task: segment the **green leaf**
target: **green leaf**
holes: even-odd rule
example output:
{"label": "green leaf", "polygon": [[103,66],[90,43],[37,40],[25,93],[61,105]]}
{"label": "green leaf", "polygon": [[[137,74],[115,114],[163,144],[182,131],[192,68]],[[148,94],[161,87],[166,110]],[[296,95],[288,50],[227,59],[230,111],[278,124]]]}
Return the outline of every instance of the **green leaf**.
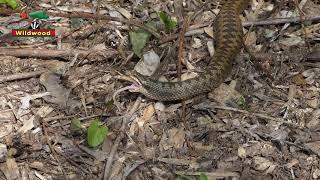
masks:
{"label": "green leaf", "polygon": [[72,119],[70,126],[70,129],[75,131],[83,129],[82,128],[82,126],[80,120],[76,118]]}
{"label": "green leaf", "polygon": [[13,9],[16,9],[18,6],[18,4],[16,0],[7,0],[7,5]]}
{"label": "green leaf", "polygon": [[[153,21],[150,21],[146,23],[145,26],[146,27],[155,32],[158,32],[158,29],[161,29],[157,27],[160,25],[158,25],[159,23],[157,25],[157,22]],[[161,26],[163,26],[162,23]]]}
{"label": "green leaf", "polygon": [[164,24],[167,30],[170,30],[176,28],[177,22],[169,17],[165,12],[161,11],[162,12],[159,12],[160,21]]}
{"label": "green leaf", "polygon": [[101,144],[106,136],[108,132],[108,128],[100,121],[98,119],[94,119],[90,124],[90,125],[87,131],[87,141],[90,147],[95,147]]}
{"label": "green leaf", "polygon": [[247,110],[248,109],[248,105],[244,96],[241,96],[238,101],[238,105],[243,109]]}
{"label": "green leaf", "polygon": [[40,11],[34,11],[29,13],[29,16],[34,18],[43,19],[48,19],[49,17],[46,11],[42,10],[38,10]]}
{"label": "green leaf", "polygon": [[70,18],[71,27],[74,28],[79,28],[81,26],[82,20],[81,18]]}
{"label": "green leaf", "polygon": [[16,9],[18,6],[18,4],[16,0],[0,0],[0,4],[4,4],[12,8],[12,9]]}
{"label": "green leaf", "polygon": [[141,58],[142,51],[143,49],[146,45],[150,38],[151,34],[146,31],[141,29],[136,29],[138,30],[133,30],[129,32],[129,36],[131,44],[132,44],[132,48],[134,52],[137,56]]}
{"label": "green leaf", "polygon": [[70,128],[70,133],[73,135],[79,135],[83,133],[84,126],[83,128],[81,121],[77,118],[73,118],[71,121],[70,127],[69,130]]}
{"label": "green leaf", "polygon": [[190,180],[196,180],[196,177],[182,174],[183,173],[177,173],[177,175],[185,179]]}
{"label": "green leaf", "polygon": [[207,180],[208,179],[206,175],[203,173],[201,173],[200,176],[200,180]]}

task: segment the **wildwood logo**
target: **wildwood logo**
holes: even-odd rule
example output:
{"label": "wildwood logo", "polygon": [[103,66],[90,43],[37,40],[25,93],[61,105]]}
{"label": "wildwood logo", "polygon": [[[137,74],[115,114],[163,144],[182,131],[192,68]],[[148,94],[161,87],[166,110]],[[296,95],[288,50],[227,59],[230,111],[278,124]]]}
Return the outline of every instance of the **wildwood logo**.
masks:
{"label": "wildwood logo", "polygon": [[12,30],[12,36],[22,36],[20,37],[30,36],[28,37],[33,36],[42,37],[55,36],[55,30],[49,30],[33,29],[23,29],[25,30],[19,29],[20,30],[15,29],[17,30]]}
{"label": "wildwood logo", "polygon": [[32,21],[31,26],[32,29],[13,29],[12,32],[12,36],[25,37],[54,37],[55,35],[55,30],[49,29],[38,29],[41,23],[41,21],[37,20]]}

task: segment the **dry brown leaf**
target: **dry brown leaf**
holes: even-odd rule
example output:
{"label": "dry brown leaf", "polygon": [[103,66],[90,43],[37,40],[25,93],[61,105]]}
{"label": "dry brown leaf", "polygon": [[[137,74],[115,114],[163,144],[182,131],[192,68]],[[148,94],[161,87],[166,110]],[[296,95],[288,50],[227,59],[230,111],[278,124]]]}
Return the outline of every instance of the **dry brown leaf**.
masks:
{"label": "dry brown leaf", "polygon": [[7,148],[6,144],[4,144],[0,143],[0,162],[4,162],[6,160],[7,156],[8,149]]}
{"label": "dry brown leaf", "polygon": [[245,45],[250,47],[254,47],[256,44],[257,39],[256,34],[253,30],[252,32],[249,32],[246,34]]}
{"label": "dry brown leaf", "polygon": [[165,133],[163,133],[163,135],[159,144],[160,147],[165,150],[168,150],[172,148],[181,148],[183,146],[185,139],[185,131],[183,129],[173,128],[174,129],[170,129]]}
{"label": "dry brown leaf", "polygon": [[258,156],[254,156],[256,157],[253,157],[254,168],[257,170],[262,171],[266,170],[271,167],[275,165],[272,162],[266,158]]}
{"label": "dry brown leaf", "polygon": [[320,177],[320,169],[318,168],[316,168],[313,173],[312,176],[314,179],[319,179]]}
{"label": "dry brown leaf", "polygon": [[241,158],[246,158],[247,157],[247,153],[244,147],[240,146],[238,149],[238,156]]}
{"label": "dry brown leaf", "polygon": [[315,153],[319,156],[320,156],[320,141],[316,141],[314,142],[306,143],[305,146],[309,148]]}
{"label": "dry brown leaf", "polygon": [[196,49],[200,48],[201,46],[202,48],[202,43],[200,38],[193,38],[193,41],[191,46]]}
{"label": "dry brown leaf", "polygon": [[123,8],[118,8],[117,11],[122,14],[125,18],[130,19],[132,18],[132,14],[131,16],[130,12]]}
{"label": "dry brown leaf", "polygon": [[297,85],[299,86],[303,86],[306,85],[306,82],[304,78],[301,74],[296,74],[298,75],[292,76],[292,82]]}
{"label": "dry brown leaf", "polygon": [[14,128],[13,130],[13,125],[9,124],[1,124],[0,129],[0,138],[2,138],[8,135],[12,132],[13,132]]}
{"label": "dry brown leaf", "polygon": [[34,123],[35,117],[33,116],[28,119],[23,121],[23,125],[18,131],[18,132],[23,134],[32,129],[33,127],[34,129]]}
{"label": "dry brown leaf", "polygon": [[310,107],[314,109],[315,109],[319,108],[320,104],[320,99],[315,97],[316,98],[306,100],[306,104]]}
{"label": "dry brown leaf", "polygon": [[310,129],[316,129],[320,127],[320,109],[316,110],[312,113],[312,114],[310,118],[310,120],[307,124],[306,126]]}
{"label": "dry brown leaf", "polygon": [[296,36],[293,37],[285,38],[279,40],[279,44],[286,47],[299,46],[300,46],[304,45],[304,39],[303,41],[302,37]]}
{"label": "dry brown leaf", "polygon": [[212,92],[211,91],[208,95],[209,99],[212,99],[218,102],[223,105],[233,104],[237,105],[238,103],[239,98],[240,99],[241,95],[237,90],[236,92],[234,84],[237,82],[235,81],[234,81],[230,83],[230,85],[223,83],[217,88]]}
{"label": "dry brown leaf", "polygon": [[141,128],[145,125],[143,124],[145,124],[149,121],[150,121],[153,116],[155,112],[154,106],[152,104],[148,106],[144,109],[144,110],[141,117],[137,120],[137,123],[140,129]]}
{"label": "dry brown leaf", "polygon": [[48,102],[60,105],[62,107],[67,107],[71,109],[73,109],[76,107],[80,107],[81,105],[81,103],[72,99],[69,98],[69,97],[71,90],[66,88],[62,85],[58,76],[57,75],[50,72],[46,72],[48,73],[43,73],[40,77],[40,83],[45,87],[48,92],[50,92],[51,97],[43,97],[44,100]]}
{"label": "dry brown leaf", "polygon": [[299,164],[299,160],[297,159],[291,159],[289,163],[286,164],[287,169],[288,168],[291,168]]}
{"label": "dry brown leaf", "polygon": [[307,15],[314,16],[319,15],[320,10],[320,6],[317,4],[316,4],[311,0],[307,0],[302,9],[305,14]]}
{"label": "dry brown leaf", "polygon": [[0,164],[0,168],[1,170],[4,174],[8,180],[12,180],[17,179],[20,177],[20,174],[18,166],[14,158],[8,158],[5,163]]}
{"label": "dry brown leaf", "polygon": [[121,171],[124,167],[125,163],[124,165],[124,161],[126,160],[126,157],[124,156],[119,158],[118,159],[118,160],[113,163],[111,172],[112,172],[110,176],[110,179],[115,179],[115,177],[119,177],[121,175]]}
{"label": "dry brown leaf", "polygon": [[7,122],[13,122],[11,123],[15,122],[15,116],[12,110],[10,109],[8,110],[6,110],[0,111],[0,124],[3,124]]}
{"label": "dry brown leaf", "polygon": [[212,40],[207,42],[207,47],[211,58],[214,54],[215,52],[213,41]]}

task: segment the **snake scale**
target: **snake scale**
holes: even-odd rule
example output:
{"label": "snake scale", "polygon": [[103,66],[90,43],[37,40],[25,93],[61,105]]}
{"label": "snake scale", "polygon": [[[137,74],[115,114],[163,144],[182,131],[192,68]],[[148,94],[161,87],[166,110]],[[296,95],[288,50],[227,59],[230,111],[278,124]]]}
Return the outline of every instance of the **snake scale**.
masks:
{"label": "snake scale", "polygon": [[178,82],[161,82],[142,75],[136,72],[133,76],[135,82],[133,91],[144,94],[146,97],[157,100],[164,101],[185,100],[192,97],[209,92],[218,87],[231,72],[232,64],[233,60],[240,52],[243,42],[243,32],[241,22],[239,16],[244,10],[249,3],[250,0],[224,0],[223,4],[214,22],[215,46],[216,51],[205,72],[194,78]]}

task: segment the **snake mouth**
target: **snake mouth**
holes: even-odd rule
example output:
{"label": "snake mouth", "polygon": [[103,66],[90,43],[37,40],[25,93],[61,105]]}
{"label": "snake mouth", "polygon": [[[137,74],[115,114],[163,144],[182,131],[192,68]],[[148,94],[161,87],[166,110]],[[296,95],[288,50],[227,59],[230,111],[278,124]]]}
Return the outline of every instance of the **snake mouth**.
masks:
{"label": "snake mouth", "polygon": [[131,82],[132,84],[128,86],[122,88],[116,91],[116,95],[117,94],[123,91],[128,90],[131,92],[141,92],[141,88],[143,87],[141,81],[136,77],[132,75],[122,75],[123,74],[114,77],[117,79],[118,79]]}
{"label": "snake mouth", "polygon": [[140,80],[138,78],[134,76],[130,76],[130,78],[132,81],[130,82],[134,83],[132,84],[138,86],[142,86],[142,84]]}
{"label": "snake mouth", "polygon": [[143,87],[140,81],[136,77],[132,76],[123,75],[119,75],[114,78],[119,79],[131,82],[132,84],[119,89],[114,92],[112,97],[114,102],[118,108],[119,109],[121,109],[120,106],[121,108],[120,104],[117,99],[117,95],[124,91],[129,90],[127,91],[134,92],[141,92],[142,87]]}
{"label": "snake mouth", "polygon": [[131,92],[140,92],[141,94],[143,87],[143,86],[141,82],[138,78],[134,76],[130,76],[131,81],[130,82],[134,83],[132,84],[129,86],[128,85],[128,90]]}

